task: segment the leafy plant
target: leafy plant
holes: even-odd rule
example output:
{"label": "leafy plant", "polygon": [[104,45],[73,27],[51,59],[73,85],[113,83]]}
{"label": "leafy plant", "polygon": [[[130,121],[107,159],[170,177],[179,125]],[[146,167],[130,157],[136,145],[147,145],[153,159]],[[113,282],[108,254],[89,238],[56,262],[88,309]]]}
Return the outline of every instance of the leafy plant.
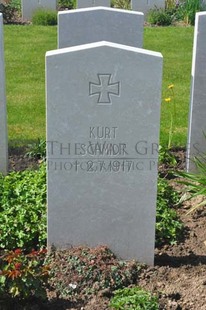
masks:
{"label": "leafy plant", "polygon": [[0,3],[0,11],[3,15],[4,23],[12,23],[16,12],[17,11],[15,7],[9,3]]}
{"label": "leafy plant", "polygon": [[110,6],[117,8],[130,10],[131,8],[131,1],[129,0],[113,0],[112,3],[112,5]]}
{"label": "leafy plant", "polygon": [[39,9],[34,12],[32,18],[32,23],[35,25],[39,25],[48,26],[57,25],[57,12],[52,10],[44,9]]}
{"label": "leafy plant", "polygon": [[[179,171],[179,172],[175,174],[179,177],[183,177],[185,179],[181,181],[178,182],[185,185],[186,186],[185,191],[185,192],[190,194],[189,196],[184,194],[181,199],[181,201],[189,200],[193,198],[201,195],[205,197],[206,197],[206,157],[204,156],[203,156],[199,158],[197,157],[194,158],[194,162],[198,171],[195,173],[190,173],[182,171]],[[206,205],[206,198],[202,200],[202,202],[195,205],[191,208],[187,214],[188,214],[196,210],[201,207]]]}
{"label": "leafy plant", "polygon": [[21,9],[21,0],[10,0],[10,2],[9,2],[11,7],[15,8],[19,13]]}
{"label": "leafy plant", "polygon": [[162,164],[166,164],[170,166],[175,166],[177,162],[175,157],[171,152],[171,150],[166,147],[160,145],[159,148],[159,154],[158,152],[159,158],[159,163]]}
{"label": "leafy plant", "polygon": [[156,244],[159,245],[168,242],[172,244],[176,243],[178,238],[182,232],[183,226],[179,220],[176,212],[173,208],[179,201],[179,196],[177,192],[175,192],[173,188],[169,186],[166,180],[159,178],[158,183],[157,205],[156,218]]}
{"label": "leafy plant", "polygon": [[81,296],[81,297],[88,298],[91,293],[96,293],[101,290],[108,290],[108,292],[114,291],[116,289],[135,283],[141,267],[134,262],[119,261],[111,251],[105,246],[98,246],[100,247],[92,248],[82,247],[72,248],[66,251],[58,251],[52,252],[48,258],[48,262],[50,266],[50,274],[49,283],[58,293],[62,297],[70,297],[71,300],[74,300]]}
{"label": "leafy plant", "polygon": [[[0,180],[0,231],[1,237],[0,244],[0,248],[8,248],[6,249],[21,248],[30,249],[34,247],[38,247],[45,246],[46,242],[46,171],[45,166],[43,163],[37,171],[33,171],[27,170],[23,172],[13,172],[5,177],[1,175]],[[156,240],[157,244],[168,241],[174,243],[181,228],[181,224],[178,220],[175,210],[170,207],[176,204],[179,199],[177,193],[169,186],[165,180],[159,179],[158,185],[157,206]]]}
{"label": "leafy plant", "polygon": [[158,303],[158,299],[156,296],[152,296],[151,293],[144,290],[139,287],[136,287],[132,288],[126,288],[118,290],[114,292],[114,296],[111,300],[109,305],[112,309],[123,310],[158,310],[159,308]]}
{"label": "leafy plant", "polygon": [[31,145],[29,145],[30,150],[26,153],[26,156],[31,157],[37,159],[45,159],[46,157],[46,141],[43,139],[38,139],[37,142]]}
{"label": "leafy plant", "polygon": [[27,299],[33,296],[38,297],[45,298],[46,296],[45,284],[46,284],[48,278],[48,274],[49,266],[44,264],[46,250],[43,249],[39,251],[32,250],[29,254],[24,254],[21,249],[17,249],[13,251],[4,250],[0,255],[0,292],[1,296],[6,296],[17,297],[20,299]]}
{"label": "leafy plant", "polygon": [[165,3],[165,8],[168,9],[173,9],[178,5],[178,1],[176,0],[166,0]]}
{"label": "leafy plant", "polygon": [[176,14],[178,17],[178,19],[182,20],[187,24],[194,25],[195,21],[195,17],[196,13],[197,12],[201,11],[202,7],[202,4],[200,0],[183,0],[179,2],[178,9]]}
{"label": "leafy plant", "polygon": [[172,24],[173,18],[171,12],[166,10],[162,8],[154,8],[149,11],[147,15],[147,20],[150,24],[155,25],[163,26],[167,26]]}
{"label": "leafy plant", "polygon": [[174,110],[170,111],[170,125],[169,132],[168,143],[167,148],[170,149],[172,145],[172,140],[174,132],[176,116],[176,107],[174,91],[174,85],[172,84],[170,84],[167,89],[167,94],[166,92],[167,97],[165,98],[165,102],[169,103],[172,102],[173,104],[173,109]]}
{"label": "leafy plant", "polygon": [[46,240],[46,172],[45,165],[42,164],[38,171],[31,171],[27,170],[22,172],[13,172],[5,177],[0,175],[0,236],[1,234],[0,243],[0,248],[5,249],[24,248],[28,250],[34,248],[45,246]]}
{"label": "leafy plant", "polygon": [[67,9],[65,8],[70,9],[75,9],[76,7],[76,0],[58,0],[58,7],[62,9]]}

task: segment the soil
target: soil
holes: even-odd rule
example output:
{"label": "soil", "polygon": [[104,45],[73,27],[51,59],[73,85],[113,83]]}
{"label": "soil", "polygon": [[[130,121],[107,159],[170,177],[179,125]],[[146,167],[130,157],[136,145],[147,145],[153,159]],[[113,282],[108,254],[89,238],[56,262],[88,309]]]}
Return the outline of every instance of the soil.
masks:
{"label": "soil", "polygon": [[[206,210],[203,208],[197,211],[187,215],[188,210],[197,202],[197,200],[201,201],[202,197],[199,197],[194,200],[185,202],[177,211],[185,227],[185,232],[180,242],[175,245],[165,245],[155,249],[155,263],[153,267],[145,266],[139,273],[135,284],[144,288],[159,296],[160,309],[165,309],[178,310],[182,309],[187,310],[206,310]],[[56,309],[85,310],[109,310],[109,299],[111,296],[110,292],[105,292],[100,290],[97,294],[93,295],[87,300],[81,296],[76,302],[58,297],[54,290],[47,291],[48,298],[47,302],[42,303],[36,300],[32,301],[24,308],[17,304],[12,303],[7,309],[29,309],[34,310],[45,309],[58,310]],[[23,170],[26,168],[34,168],[38,165],[39,159],[30,159],[22,154],[23,150],[18,150],[13,149],[10,153],[10,170]],[[184,169],[184,157],[185,151],[182,149],[173,151],[174,156],[176,157],[178,169]],[[160,173],[168,178],[170,177],[170,172],[171,167],[163,164],[160,168]],[[182,190],[182,185],[177,185],[176,180],[172,178],[169,182],[178,190]],[[0,310],[5,309],[0,303]],[[72,253],[68,249],[68,255]]]}

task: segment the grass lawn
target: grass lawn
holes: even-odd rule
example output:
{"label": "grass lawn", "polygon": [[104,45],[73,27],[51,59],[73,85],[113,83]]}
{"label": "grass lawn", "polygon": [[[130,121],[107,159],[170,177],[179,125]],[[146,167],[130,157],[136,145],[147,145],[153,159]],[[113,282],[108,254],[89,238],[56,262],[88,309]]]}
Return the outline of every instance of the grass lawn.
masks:
{"label": "grass lawn", "polygon": [[56,49],[57,45],[57,27],[31,26],[18,26],[10,25],[4,27],[5,48],[6,70],[7,97],[9,132],[9,141],[10,145],[22,145],[38,138],[45,138],[45,55],[46,51]]}
{"label": "grass lawn", "polygon": [[[8,119],[9,129],[9,141],[10,145],[22,145],[39,138],[45,138],[45,52],[57,48],[57,27],[31,26],[22,26],[6,25],[4,29],[7,90]],[[189,104],[191,64],[192,56],[193,34],[194,27],[147,27],[144,31],[144,48],[156,51],[161,52],[164,58],[163,86],[162,91],[161,142],[161,144],[167,145],[168,134],[170,127],[170,113],[172,110],[172,102],[166,103],[163,99],[169,95],[167,88],[169,84],[174,84],[175,100],[177,112],[175,120],[175,129],[172,144],[181,146],[186,145],[187,127]]]}
{"label": "grass lawn", "polygon": [[188,118],[190,94],[191,69],[193,40],[193,35],[194,27],[151,27],[149,28],[145,28],[144,37],[144,48],[156,51],[161,52],[163,56],[163,76],[162,93],[161,128],[161,144],[167,145],[169,129],[170,129],[170,114],[173,110],[172,102],[166,103],[164,100],[169,94],[167,85],[174,84],[174,98],[177,112],[174,121],[174,136],[172,141],[172,145],[185,146],[187,142],[187,134]]}

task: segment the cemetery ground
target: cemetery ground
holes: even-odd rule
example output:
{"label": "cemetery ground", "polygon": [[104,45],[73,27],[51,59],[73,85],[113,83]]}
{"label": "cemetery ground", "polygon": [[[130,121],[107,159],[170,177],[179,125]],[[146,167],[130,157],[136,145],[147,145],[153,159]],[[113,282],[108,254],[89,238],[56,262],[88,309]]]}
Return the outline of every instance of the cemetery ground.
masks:
{"label": "cemetery ground", "polygon": [[[73,248],[65,253],[57,253],[48,259],[46,264],[51,274],[50,281],[47,287],[47,300],[42,302],[40,298],[32,298],[29,302],[15,298],[0,299],[0,309],[67,309],[98,310],[109,309],[109,301],[112,296],[114,289],[125,286],[140,286],[159,297],[160,309],[206,309],[206,278],[205,209],[203,208],[187,215],[189,209],[203,198],[198,197],[179,206],[175,194],[175,190],[182,190],[183,186],[179,184],[173,179],[169,170],[184,169],[184,150],[177,148],[174,153],[177,163],[173,161],[174,157],[167,163],[163,155],[163,162],[160,166],[160,173],[172,187],[171,192],[163,184],[159,188],[159,199],[171,210],[175,210],[180,218],[184,228],[174,220],[173,231],[167,229],[167,222],[172,218],[171,213],[162,218],[166,228],[163,237],[159,231],[162,241],[155,247],[155,267],[139,266],[132,262],[125,264],[119,261],[103,246],[92,250],[88,249]],[[28,298],[34,291],[37,296],[42,294],[39,278],[43,279],[47,272],[47,268],[43,270],[40,264],[45,252],[38,252],[37,245],[43,245],[45,241],[45,195],[46,191],[45,178],[45,170],[38,155],[44,150],[44,143],[29,151],[25,151],[25,147],[39,138],[45,139],[44,72],[44,60],[45,52],[56,48],[56,27],[12,26],[5,26],[5,52],[6,62],[9,126],[10,154],[10,170],[22,170],[21,174],[14,172],[11,178],[1,178],[1,189],[4,179],[4,191],[1,190],[1,201],[9,206],[10,212],[15,212],[19,209],[19,215],[4,214],[1,220],[1,248],[7,248],[11,251],[9,257],[5,257],[10,264],[11,270],[7,269],[9,287],[6,287],[8,293],[10,288],[10,296],[21,292]],[[174,106],[174,99],[176,108],[175,123],[171,144],[175,146],[181,146],[186,144],[186,137],[192,51],[193,27],[173,27],[163,28],[146,28],[144,36],[144,48],[161,52],[164,57],[163,93],[161,135],[161,144],[167,148],[170,129],[170,119]],[[163,100],[169,97],[172,83],[175,91],[170,105]],[[25,226],[25,214],[21,213],[23,204],[31,220],[27,219],[31,226]],[[23,274],[22,266],[29,262],[28,272]],[[23,244],[27,251],[24,257],[19,249]],[[3,297],[5,283],[1,282],[0,293]],[[35,213],[38,198],[39,215]],[[21,275],[27,279],[21,283]],[[29,152],[30,157],[24,154]],[[26,173],[28,166],[30,170]],[[79,273],[77,278],[77,269]]]}
{"label": "cemetery ground", "polygon": [[[76,247],[64,252],[54,252],[46,262],[50,275],[49,286],[47,283],[47,299],[35,298],[20,300],[18,298],[0,299],[0,309],[35,309],[110,310],[109,304],[114,292],[115,288],[140,286],[159,298],[159,309],[205,309],[206,299],[206,278],[206,258],[205,253],[206,249],[205,234],[206,224],[205,219],[206,213],[203,207],[190,214],[186,213],[204,198],[198,197],[181,205],[176,205],[177,200],[171,198],[175,191],[183,192],[183,185],[178,183],[176,179],[170,173],[171,169],[183,170],[185,165],[185,154],[183,149],[179,149],[172,152],[176,162],[175,167],[166,163],[160,164],[159,171],[161,177],[168,181],[172,189],[171,193],[164,187],[159,186],[159,191],[168,192],[167,196],[163,194],[167,206],[173,200],[173,205],[168,207],[176,211],[184,228],[174,230],[177,235],[177,242],[175,242],[176,236],[170,231],[169,225],[171,214],[164,214],[165,220],[161,219],[167,227],[163,234],[171,239],[164,242],[164,238],[160,233],[158,237],[160,241],[155,249],[155,263],[154,267],[139,265],[132,261],[123,264],[103,245],[91,250],[86,247]],[[21,170],[23,174],[28,167],[32,173],[42,164],[41,154],[45,155],[44,149],[40,143],[39,148],[27,148],[27,153],[22,149],[10,149],[10,169],[17,172]],[[13,199],[17,201],[14,193],[18,188],[23,206],[25,204],[24,200],[25,182],[28,189],[35,191],[37,196],[43,201],[45,187],[43,187],[45,175],[40,167],[39,178],[33,181],[31,173],[26,179],[17,177],[15,182],[10,179],[10,186],[13,181],[13,188],[9,191],[14,195]],[[24,288],[26,293],[34,291],[36,296],[44,294],[40,288],[41,282],[34,283],[30,278],[30,286]],[[42,256],[34,249],[26,255],[33,255],[33,260],[37,259],[41,261]],[[14,253],[14,257],[23,265],[25,261],[18,260],[19,255],[17,248]],[[12,278],[21,293],[23,287],[19,286],[18,278]],[[25,218],[23,219],[31,223],[31,232],[36,224]],[[7,236],[8,245],[12,243],[12,237]],[[44,228],[39,226],[39,230],[43,233]],[[9,233],[14,234],[16,227]],[[4,192],[4,199],[9,194]],[[18,226],[20,231],[25,230]],[[26,200],[30,203],[28,196]]]}

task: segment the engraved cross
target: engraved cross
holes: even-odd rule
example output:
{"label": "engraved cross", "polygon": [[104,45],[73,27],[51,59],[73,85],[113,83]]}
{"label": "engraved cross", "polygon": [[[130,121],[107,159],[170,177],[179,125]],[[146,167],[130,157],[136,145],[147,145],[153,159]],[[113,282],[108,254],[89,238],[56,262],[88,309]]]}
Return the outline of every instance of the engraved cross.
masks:
{"label": "engraved cross", "polygon": [[100,104],[112,104],[111,95],[119,96],[120,94],[120,82],[112,83],[112,75],[110,74],[97,74],[98,78],[98,83],[94,83],[90,82],[89,85],[89,96],[98,95],[98,98],[97,103]]}

